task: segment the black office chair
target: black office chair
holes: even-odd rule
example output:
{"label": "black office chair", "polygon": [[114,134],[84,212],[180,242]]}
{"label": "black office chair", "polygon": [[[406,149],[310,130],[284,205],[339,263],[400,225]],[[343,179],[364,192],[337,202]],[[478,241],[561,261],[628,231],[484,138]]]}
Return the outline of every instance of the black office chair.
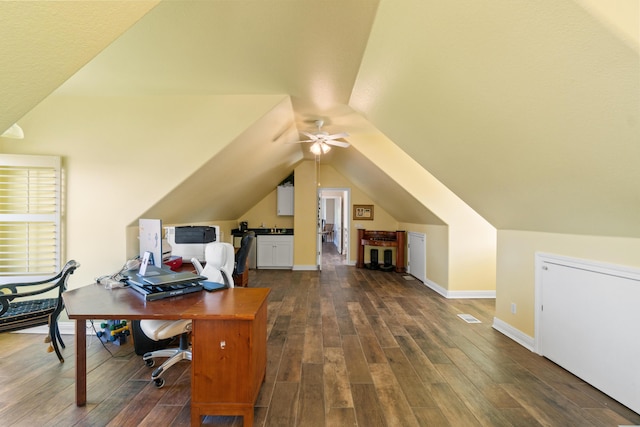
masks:
{"label": "black office chair", "polygon": [[248,231],[243,234],[241,241],[241,245],[235,255],[235,265],[233,273],[234,285],[240,287],[247,287],[248,283],[248,257],[256,237],[254,231]]}

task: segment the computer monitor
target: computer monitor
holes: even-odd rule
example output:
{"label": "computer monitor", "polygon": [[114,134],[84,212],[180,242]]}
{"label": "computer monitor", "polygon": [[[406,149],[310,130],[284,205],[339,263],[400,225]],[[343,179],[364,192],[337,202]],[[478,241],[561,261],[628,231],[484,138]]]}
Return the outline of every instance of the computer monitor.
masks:
{"label": "computer monitor", "polygon": [[162,221],[159,219],[139,219],[139,236],[140,256],[143,257],[145,252],[150,252],[153,256],[153,265],[160,268],[162,267]]}

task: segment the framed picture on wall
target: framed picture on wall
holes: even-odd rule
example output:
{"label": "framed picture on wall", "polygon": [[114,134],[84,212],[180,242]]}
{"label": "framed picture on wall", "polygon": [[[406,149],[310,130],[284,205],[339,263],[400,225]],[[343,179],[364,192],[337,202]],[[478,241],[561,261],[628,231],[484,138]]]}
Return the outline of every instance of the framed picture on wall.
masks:
{"label": "framed picture on wall", "polygon": [[353,220],[374,220],[374,205],[353,205]]}

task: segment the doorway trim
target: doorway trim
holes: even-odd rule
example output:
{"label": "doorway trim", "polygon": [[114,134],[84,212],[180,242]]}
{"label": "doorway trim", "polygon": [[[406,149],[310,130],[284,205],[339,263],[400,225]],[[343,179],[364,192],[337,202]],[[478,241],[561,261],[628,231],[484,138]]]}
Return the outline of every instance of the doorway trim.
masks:
{"label": "doorway trim", "polygon": [[350,211],[351,189],[346,187],[318,187],[317,198],[318,203],[317,210],[317,239],[316,243],[317,251],[316,263],[318,270],[322,270],[322,220],[325,216],[324,210],[324,200],[331,198],[340,200],[339,204],[341,213],[341,228],[335,232],[340,234],[341,245],[345,254],[348,263],[350,259],[350,230],[351,218]]}

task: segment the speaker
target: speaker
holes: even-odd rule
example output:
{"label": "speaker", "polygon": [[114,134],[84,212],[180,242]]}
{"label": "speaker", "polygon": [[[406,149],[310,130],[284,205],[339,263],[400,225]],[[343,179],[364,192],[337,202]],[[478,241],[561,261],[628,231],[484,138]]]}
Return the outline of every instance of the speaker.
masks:
{"label": "speaker", "polygon": [[384,264],[385,266],[389,266],[392,265],[392,251],[391,249],[388,249],[384,250]]}
{"label": "speaker", "polygon": [[394,252],[390,249],[386,249],[385,251],[384,249],[384,264],[379,268],[383,271],[387,271],[388,272],[393,270],[392,257],[392,252]]}

